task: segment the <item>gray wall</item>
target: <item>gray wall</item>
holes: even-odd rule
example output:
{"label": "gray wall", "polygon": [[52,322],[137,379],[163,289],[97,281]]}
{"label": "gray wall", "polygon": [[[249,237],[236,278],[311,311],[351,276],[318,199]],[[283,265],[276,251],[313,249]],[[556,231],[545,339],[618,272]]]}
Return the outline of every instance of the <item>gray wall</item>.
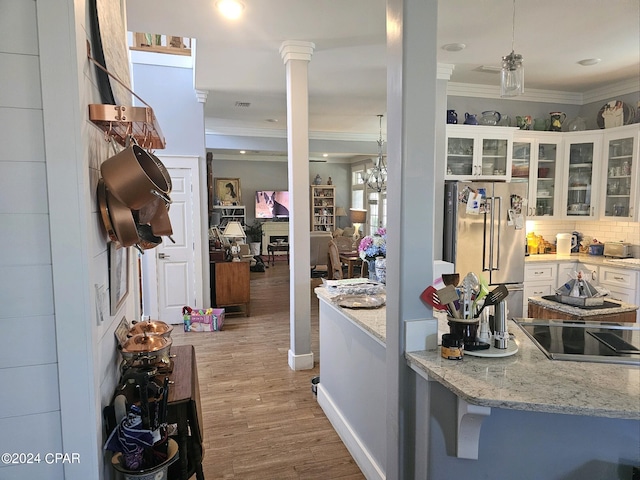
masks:
{"label": "gray wall", "polygon": [[[152,106],[166,140],[166,148],[161,151],[162,155],[192,155],[204,158],[204,128],[203,103],[198,103],[193,86],[193,70],[189,68],[181,68],[133,63],[133,76],[135,83],[135,92],[147,103]],[[135,103],[140,106],[140,101]]]}
{"label": "gray wall", "polygon": [[[422,397],[424,411],[431,411],[429,442],[429,451],[416,452],[417,472],[424,472],[427,468],[429,480],[442,480],[451,478],[545,480],[618,479],[631,479],[632,465],[638,465],[638,446],[640,442],[640,421],[543,413],[493,408],[482,424],[480,435],[478,460],[459,459],[455,456],[456,426],[456,396],[437,382],[428,382],[431,388],[430,405]],[[418,384],[426,383],[425,379],[416,375]],[[419,407],[417,411],[422,418],[423,410]]]}
{"label": "gray wall", "polygon": [[[213,176],[223,178],[240,178],[242,201],[246,207],[247,223],[251,224],[255,217],[255,192],[262,190],[288,190],[288,174],[287,163],[282,161],[248,161],[216,160],[215,153],[212,164]],[[320,163],[312,162],[310,166],[310,176],[308,184],[312,184],[316,174],[320,174],[324,184],[331,177],[336,190],[336,206],[343,206],[348,212],[351,202],[351,165],[338,163]],[[343,227],[347,225],[349,219],[343,218],[337,221]]]}
{"label": "gray wall", "polygon": [[[99,103],[93,67],[86,58],[86,41],[89,35],[86,0],[51,0],[43,1],[1,0],[0,69],[4,74],[0,98],[0,289],[0,403],[0,452],[59,452],[80,454],[81,462],[74,464],[0,465],[0,477],[4,480],[31,478],[57,478],[76,479],[103,478],[112,468],[103,466],[102,407],[110,402],[118,375],[117,353],[112,333],[122,316],[133,317],[137,296],[131,283],[126,301],[112,317],[109,310],[109,267],[106,235],[97,210],[96,191],[100,163],[112,153],[102,133],[88,119],[88,103]],[[130,278],[136,277],[132,260]]]}

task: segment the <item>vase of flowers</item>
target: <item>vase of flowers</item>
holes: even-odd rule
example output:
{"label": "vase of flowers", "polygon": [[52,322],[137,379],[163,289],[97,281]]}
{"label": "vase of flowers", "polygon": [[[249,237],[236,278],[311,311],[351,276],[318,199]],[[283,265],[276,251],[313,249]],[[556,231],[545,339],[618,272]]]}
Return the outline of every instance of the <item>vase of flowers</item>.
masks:
{"label": "vase of flowers", "polygon": [[[373,280],[382,281],[376,274],[376,259],[386,259],[386,228],[380,228],[372,235],[367,235],[361,239],[358,248],[360,258],[364,261],[368,262],[369,279]],[[385,277],[384,281],[386,281],[386,267],[385,270]]]}

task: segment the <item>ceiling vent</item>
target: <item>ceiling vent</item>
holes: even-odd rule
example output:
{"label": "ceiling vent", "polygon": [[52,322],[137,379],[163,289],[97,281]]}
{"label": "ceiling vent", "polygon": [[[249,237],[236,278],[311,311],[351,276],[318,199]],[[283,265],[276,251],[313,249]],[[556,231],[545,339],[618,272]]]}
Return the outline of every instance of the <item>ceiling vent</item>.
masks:
{"label": "ceiling vent", "polygon": [[235,104],[236,107],[244,108],[248,108],[250,106],[250,102],[246,102],[236,101]]}

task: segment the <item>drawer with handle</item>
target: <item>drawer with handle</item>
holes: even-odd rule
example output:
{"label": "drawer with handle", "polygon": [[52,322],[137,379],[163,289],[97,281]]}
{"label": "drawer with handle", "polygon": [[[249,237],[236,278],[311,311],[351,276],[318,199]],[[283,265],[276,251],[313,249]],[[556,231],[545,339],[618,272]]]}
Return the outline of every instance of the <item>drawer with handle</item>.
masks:
{"label": "drawer with handle", "polygon": [[542,265],[525,265],[525,282],[532,281],[541,281],[552,280],[555,278],[556,264],[546,264]]}
{"label": "drawer with handle", "polygon": [[628,270],[618,269],[607,267],[600,267],[600,271],[599,280],[602,285],[613,285],[625,288],[636,289],[638,272]]}

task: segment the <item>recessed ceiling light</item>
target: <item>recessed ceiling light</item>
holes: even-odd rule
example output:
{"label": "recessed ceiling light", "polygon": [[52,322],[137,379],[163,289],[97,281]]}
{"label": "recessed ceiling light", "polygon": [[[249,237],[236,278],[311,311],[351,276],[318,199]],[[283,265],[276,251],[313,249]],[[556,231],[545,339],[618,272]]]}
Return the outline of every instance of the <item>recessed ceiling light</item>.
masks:
{"label": "recessed ceiling light", "polygon": [[216,2],[216,6],[223,16],[229,19],[238,19],[241,15],[244,8],[244,5],[240,2],[236,0],[220,0]]}
{"label": "recessed ceiling light", "polygon": [[579,64],[583,66],[592,66],[597,64],[601,62],[601,59],[599,58],[588,58],[590,59],[585,59],[578,61]]}
{"label": "recessed ceiling light", "polygon": [[239,153],[242,154],[246,154],[246,151],[244,150],[240,150]]}
{"label": "recessed ceiling light", "polygon": [[326,153],[325,152],[322,156],[326,158],[326,157],[330,156]]}
{"label": "recessed ceiling light", "polygon": [[442,46],[442,49],[446,51],[453,52],[457,52],[462,50],[466,48],[466,44],[462,43],[452,43],[450,44],[446,44]]}

